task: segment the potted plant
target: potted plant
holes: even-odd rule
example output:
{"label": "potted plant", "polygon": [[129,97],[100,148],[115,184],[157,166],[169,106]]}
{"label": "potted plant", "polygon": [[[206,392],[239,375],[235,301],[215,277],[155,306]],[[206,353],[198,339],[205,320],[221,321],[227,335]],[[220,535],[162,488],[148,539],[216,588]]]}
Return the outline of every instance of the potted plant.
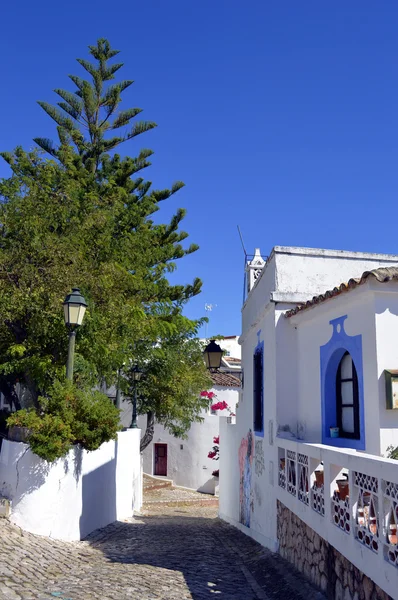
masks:
{"label": "potted plant", "polygon": [[340,500],[344,501],[349,494],[349,481],[346,479],[341,479],[336,481],[338,488],[339,496]]}

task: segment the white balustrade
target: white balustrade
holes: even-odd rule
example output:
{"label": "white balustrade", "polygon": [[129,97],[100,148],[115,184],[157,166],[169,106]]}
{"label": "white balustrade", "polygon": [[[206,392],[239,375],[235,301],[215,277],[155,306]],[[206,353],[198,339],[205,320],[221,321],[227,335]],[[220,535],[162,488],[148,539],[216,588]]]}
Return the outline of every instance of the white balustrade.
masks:
{"label": "white balustrade", "polygon": [[319,444],[309,444],[278,437],[275,442],[278,451],[279,467],[277,498],[368,576],[389,593],[392,585],[398,586],[398,548],[397,537],[398,515],[398,462],[346,449],[340,449]]}

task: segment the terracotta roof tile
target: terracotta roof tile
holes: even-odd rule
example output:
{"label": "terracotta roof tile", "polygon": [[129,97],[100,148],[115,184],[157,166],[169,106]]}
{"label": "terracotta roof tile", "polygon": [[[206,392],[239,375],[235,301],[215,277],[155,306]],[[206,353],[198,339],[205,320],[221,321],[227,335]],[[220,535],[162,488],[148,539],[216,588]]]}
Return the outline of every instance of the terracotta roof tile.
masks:
{"label": "terracotta roof tile", "polygon": [[310,300],[286,312],[284,316],[288,318],[296,314],[341,294],[357,287],[367,282],[371,278],[372,278],[381,283],[393,281],[398,281],[398,266],[396,267],[382,267],[369,271],[365,271],[360,278],[353,278],[348,281],[348,283],[342,283],[337,287],[324,293],[314,297]]}
{"label": "terracotta roof tile", "polygon": [[233,375],[227,373],[219,372],[209,373],[214,385],[217,385],[223,387],[241,387],[241,382],[239,378]]}

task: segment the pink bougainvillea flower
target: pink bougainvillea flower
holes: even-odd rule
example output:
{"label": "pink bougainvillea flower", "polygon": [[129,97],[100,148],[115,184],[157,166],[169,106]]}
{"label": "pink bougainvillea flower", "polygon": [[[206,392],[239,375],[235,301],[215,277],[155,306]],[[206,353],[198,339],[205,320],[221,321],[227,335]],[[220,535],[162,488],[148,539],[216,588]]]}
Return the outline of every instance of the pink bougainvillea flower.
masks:
{"label": "pink bougainvillea flower", "polygon": [[206,391],[201,391],[200,396],[203,397],[209,397],[208,394],[210,394]]}
{"label": "pink bougainvillea flower", "polygon": [[214,397],[215,397],[216,394],[213,392],[208,392],[207,395],[208,398],[211,399]]}
{"label": "pink bougainvillea flower", "polygon": [[212,451],[211,450],[208,454],[208,458],[212,459],[216,456],[216,452]]}
{"label": "pink bougainvillea flower", "polygon": [[213,439],[213,443],[218,444],[219,444],[219,436],[215,436]]}
{"label": "pink bougainvillea flower", "polygon": [[235,417],[236,415],[236,414],[231,412],[231,416]]}

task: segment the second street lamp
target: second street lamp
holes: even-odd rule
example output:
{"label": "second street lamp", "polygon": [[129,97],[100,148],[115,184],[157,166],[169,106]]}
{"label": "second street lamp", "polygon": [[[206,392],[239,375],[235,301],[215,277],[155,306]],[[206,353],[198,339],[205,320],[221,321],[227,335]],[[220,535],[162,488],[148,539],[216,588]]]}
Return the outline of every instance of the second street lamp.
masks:
{"label": "second street lamp", "polygon": [[204,350],[203,354],[204,356],[206,367],[212,372],[218,371],[219,367],[220,369],[223,353],[223,351],[219,345],[214,341],[216,340],[211,340]]}
{"label": "second street lamp", "polygon": [[73,288],[71,293],[67,295],[63,304],[64,310],[64,315],[65,323],[69,331],[68,359],[67,360],[66,379],[73,380],[73,369],[75,345],[76,330],[82,323],[87,306],[87,304],[84,298],[81,294],[79,288]]}
{"label": "second street lamp", "polygon": [[137,383],[141,380],[143,373],[136,364],[131,371],[132,378],[134,382],[134,388],[133,405],[132,420],[130,428],[137,428]]}

